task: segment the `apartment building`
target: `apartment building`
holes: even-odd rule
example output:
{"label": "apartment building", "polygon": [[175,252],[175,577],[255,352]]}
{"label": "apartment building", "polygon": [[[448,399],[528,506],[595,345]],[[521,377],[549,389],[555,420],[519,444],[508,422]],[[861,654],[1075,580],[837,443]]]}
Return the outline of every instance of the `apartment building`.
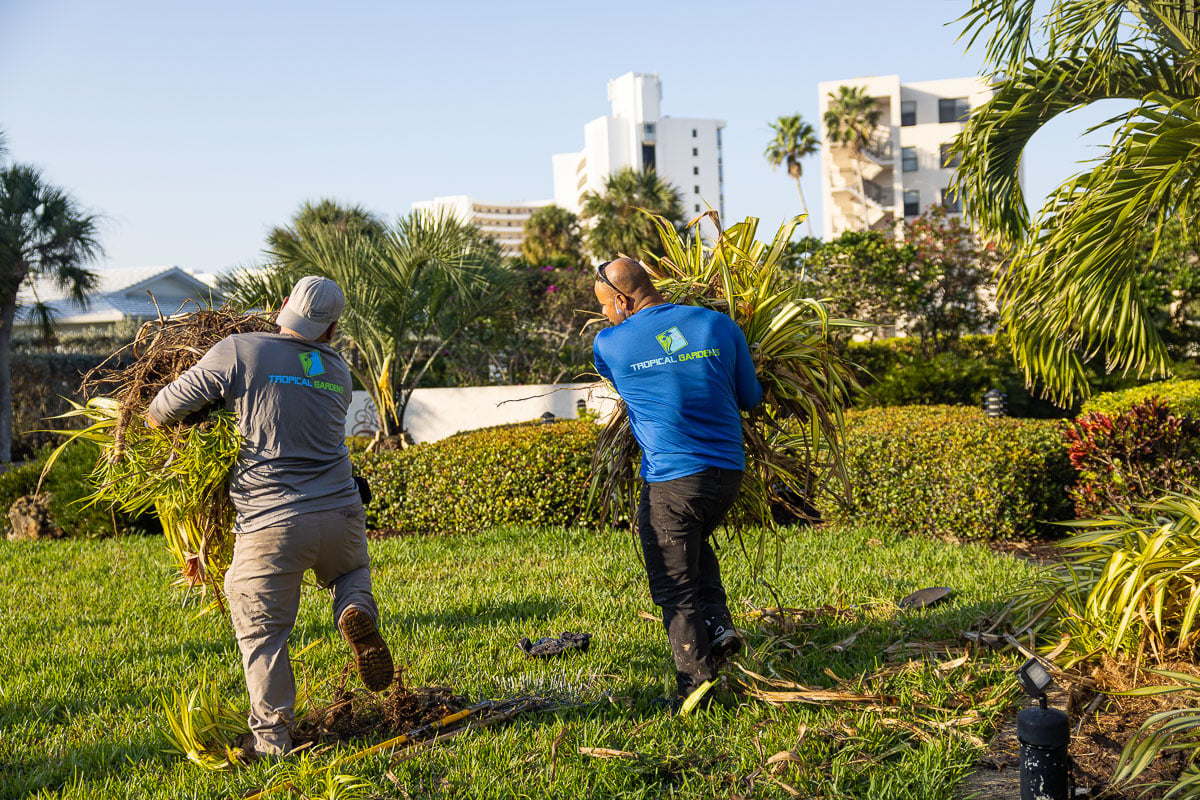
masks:
{"label": "apartment building", "polygon": [[502,256],[510,258],[520,257],[525,225],[534,210],[550,204],[549,200],[514,203],[498,203],[482,201],[466,195],[456,195],[415,202],[411,205],[414,211],[423,211],[433,214],[449,214],[462,221],[476,224],[483,233],[499,244]]}
{"label": "apartment building", "polygon": [[663,116],[661,112],[662,88],[658,75],[631,72],[607,82],[611,114],[593,120],[584,126],[584,146],[582,151],[553,155],[554,203],[579,214],[585,194],[592,192],[602,193],[605,179],[612,173],[628,167],[641,170],[652,169],[682,192],[685,214],[693,216],[711,207],[723,212],[724,206],[721,132],[726,124],[720,120]]}
{"label": "apartment building", "polygon": [[[823,237],[828,240],[847,230],[894,230],[902,219],[914,217],[932,205],[941,205],[953,213],[961,213],[961,200],[948,191],[957,162],[948,152],[950,142],[959,133],[972,110],[991,98],[991,90],[982,78],[973,77],[901,84],[898,74],[822,82],[818,85],[822,138],[821,154]],[[881,111],[879,128],[858,159],[849,148],[832,144],[823,119],[832,97],[840,86],[865,87]],[[859,171],[863,182],[860,194]]]}

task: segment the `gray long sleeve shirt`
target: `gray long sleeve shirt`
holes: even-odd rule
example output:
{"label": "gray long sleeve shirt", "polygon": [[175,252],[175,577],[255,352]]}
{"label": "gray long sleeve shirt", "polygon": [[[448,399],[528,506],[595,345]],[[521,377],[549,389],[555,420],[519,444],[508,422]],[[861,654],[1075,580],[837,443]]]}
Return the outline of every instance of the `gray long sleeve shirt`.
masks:
{"label": "gray long sleeve shirt", "polygon": [[359,501],[343,429],[352,392],[351,373],[342,358],[330,346],[284,334],[252,333],[231,335],[211,348],[198,363],[154,396],[147,413],[161,424],[174,422],[214,401],[223,401],[224,408],[235,412],[243,444],[229,479],[230,495],[236,511],[235,533],[245,533],[271,527],[299,514],[343,508]]}

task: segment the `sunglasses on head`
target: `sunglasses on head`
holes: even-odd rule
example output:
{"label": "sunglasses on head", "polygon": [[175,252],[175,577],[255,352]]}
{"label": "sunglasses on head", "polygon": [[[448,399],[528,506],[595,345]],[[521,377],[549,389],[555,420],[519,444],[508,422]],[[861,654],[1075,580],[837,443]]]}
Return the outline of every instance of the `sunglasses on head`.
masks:
{"label": "sunglasses on head", "polygon": [[597,266],[597,278],[612,289],[617,294],[622,297],[629,298],[629,295],[623,292],[608,279],[604,271],[607,266],[613,262],[611,260],[602,263]]}

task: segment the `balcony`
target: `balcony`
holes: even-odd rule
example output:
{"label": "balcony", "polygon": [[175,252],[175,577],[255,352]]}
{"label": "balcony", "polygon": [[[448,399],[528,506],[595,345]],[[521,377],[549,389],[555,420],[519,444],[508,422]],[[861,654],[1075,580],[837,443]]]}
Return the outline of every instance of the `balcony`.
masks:
{"label": "balcony", "polygon": [[877,161],[893,161],[895,157],[893,142],[890,135],[878,133],[872,135],[864,147],[864,152],[873,158]]}
{"label": "balcony", "polygon": [[863,184],[863,188],[866,198],[881,207],[890,207],[894,206],[894,193],[892,188],[884,186],[868,180],[864,180]]}

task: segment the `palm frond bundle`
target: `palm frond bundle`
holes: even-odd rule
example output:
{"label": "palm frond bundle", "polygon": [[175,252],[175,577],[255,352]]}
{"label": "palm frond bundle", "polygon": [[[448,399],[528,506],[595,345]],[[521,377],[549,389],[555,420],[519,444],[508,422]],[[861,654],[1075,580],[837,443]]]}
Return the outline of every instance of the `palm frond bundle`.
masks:
{"label": "palm frond bundle", "polygon": [[[758,220],[753,217],[722,231],[717,213],[710,211],[690,223],[689,229],[708,217],[718,226],[718,239],[708,244],[697,234],[687,243],[667,220],[652,215],[666,254],[649,267],[658,289],[669,302],[703,306],[729,315],[745,334],[764,393],[763,405],[742,419],[747,465],[741,496],[728,520],[738,534],[751,526],[762,526],[752,557],[756,570],[765,562],[770,531],[776,530],[772,509],[781,507],[798,516],[807,516],[809,499],[825,491],[846,496],[850,492],[840,445],[844,434],[843,408],[857,384],[850,368],[831,346],[830,332],[857,325],[853,321],[830,318],[823,301],[803,296],[795,274],[784,266],[783,255],[801,216],[782,225],[769,246],[756,239]],[[638,453],[624,405],[620,404],[601,435],[593,463],[593,496],[597,496],[606,517],[613,520],[625,508],[636,525],[637,483],[634,472]]]}
{"label": "palm frond bundle", "polygon": [[[199,586],[212,593],[213,606],[221,607],[221,579],[231,560],[233,511],[225,481],[242,445],[233,414],[213,407],[200,410],[176,425],[156,429],[146,426],[146,410],[157,392],[196,363],[214,345],[229,334],[275,330],[267,318],[226,309],[200,310],[146,323],[132,343],[88,374],[83,382],[87,403],[77,404],[62,417],[82,418],[90,424],[82,430],[70,431],[70,437],[45,465],[49,472],[59,451],[77,437],[92,441],[101,446],[101,456],[91,476],[95,490],[88,501],[109,504],[136,515],[153,509],[160,519],[169,548],[181,575],[180,582],[187,587]],[[123,366],[125,354],[132,355],[132,362]]]}

